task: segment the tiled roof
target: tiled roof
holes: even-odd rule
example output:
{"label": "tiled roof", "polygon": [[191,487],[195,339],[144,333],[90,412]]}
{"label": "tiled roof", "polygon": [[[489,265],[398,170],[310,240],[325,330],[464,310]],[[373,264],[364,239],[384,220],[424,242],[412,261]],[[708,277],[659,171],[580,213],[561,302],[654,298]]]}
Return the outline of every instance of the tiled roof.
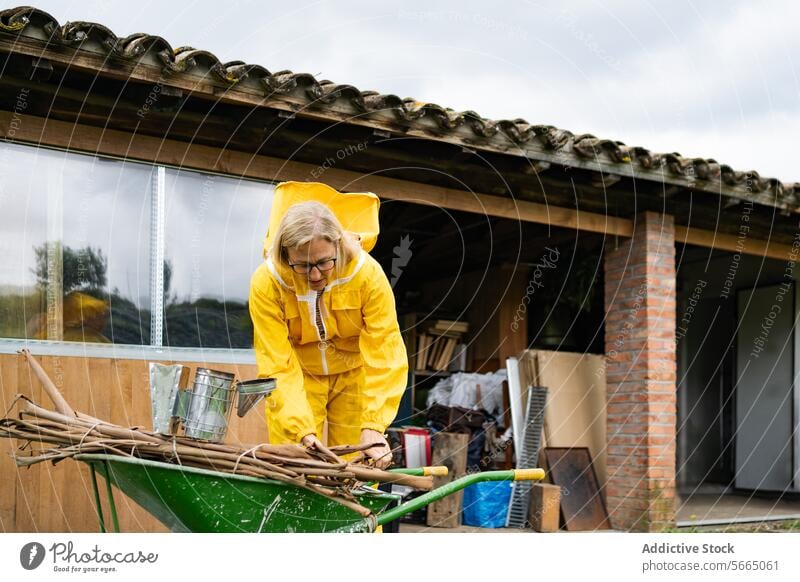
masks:
{"label": "tiled roof", "polygon": [[163,38],[142,33],[119,37],[103,25],[89,22],[70,22],[60,25],[51,15],[32,7],[18,7],[0,11],[0,33],[20,35],[52,45],[105,53],[110,62],[122,60],[137,63],[149,59],[151,64],[160,65],[166,75],[201,75],[226,85],[235,93],[237,85],[257,88],[272,101],[300,95],[315,112],[327,110],[351,114],[353,123],[395,128],[399,131],[462,144],[468,148],[486,149],[529,158],[641,179],[659,181],[741,199],[750,198],[758,202],[800,212],[800,183],[783,183],[775,178],[762,177],[755,171],[738,171],[713,159],[684,157],[677,153],[656,153],[642,147],[630,147],[621,142],[572,132],[552,126],[531,124],[522,118],[497,120],[487,119],[472,111],[457,111],[434,104],[372,91],[363,91],[353,86],[315,79],[312,75],[284,70],[273,73],[262,66],[236,61],[222,62],[212,53],[190,47],[174,48]]}

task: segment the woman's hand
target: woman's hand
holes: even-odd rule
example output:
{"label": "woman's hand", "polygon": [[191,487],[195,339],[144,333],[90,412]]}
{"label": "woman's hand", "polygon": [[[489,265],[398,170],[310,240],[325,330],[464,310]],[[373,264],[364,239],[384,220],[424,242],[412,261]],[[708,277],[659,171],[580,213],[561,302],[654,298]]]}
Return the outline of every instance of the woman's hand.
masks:
{"label": "woman's hand", "polygon": [[383,434],[377,431],[370,429],[363,429],[361,433],[360,444],[364,445],[369,444],[378,443],[382,446],[374,446],[367,449],[364,452],[367,456],[375,460],[375,466],[380,469],[386,469],[392,462],[392,456],[390,448]]}
{"label": "woman's hand", "polygon": [[316,434],[311,434],[307,435],[301,439],[301,444],[308,449],[313,449],[320,453],[334,463],[341,464],[345,462],[345,461],[334,453],[317,438]]}
{"label": "woman's hand", "polygon": [[322,445],[321,440],[320,442],[316,435],[312,433],[303,437],[301,440],[301,444],[307,448],[312,448],[320,450],[316,445]]}

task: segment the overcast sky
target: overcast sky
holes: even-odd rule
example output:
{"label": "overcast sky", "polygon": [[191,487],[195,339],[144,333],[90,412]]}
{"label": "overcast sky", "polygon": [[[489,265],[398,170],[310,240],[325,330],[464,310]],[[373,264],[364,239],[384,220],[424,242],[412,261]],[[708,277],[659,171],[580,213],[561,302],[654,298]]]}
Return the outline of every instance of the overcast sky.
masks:
{"label": "overcast sky", "polygon": [[221,60],[241,60],[262,65],[273,72],[288,69],[359,87],[435,103],[459,110],[470,109],[490,118],[519,118],[667,152],[714,158],[739,170],[752,170],[787,181],[800,181],[794,138],[800,133],[798,64],[792,57],[800,54],[800,3],[789,0],[731,1],[614,1],[490,3],[485,1],[381,3],[334,0],[282,2],[245,0],[163,2],[34,0],[33,4],[60,20],[85,20],[103,23],[121,36],[140,31],[162,36],[175,47],[188,45],[213,51]]}

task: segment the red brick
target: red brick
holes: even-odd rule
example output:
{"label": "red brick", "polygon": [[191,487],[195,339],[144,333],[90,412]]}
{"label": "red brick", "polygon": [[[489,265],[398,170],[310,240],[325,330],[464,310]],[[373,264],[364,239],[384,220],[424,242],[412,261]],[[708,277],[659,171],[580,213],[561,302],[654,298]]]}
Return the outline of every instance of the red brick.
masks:
{"label": "red brick", "polygon": [[609,436],[607,440],[607,449],[617,446],[648,444],[648,434],[635,435],[619,434],[614,436]]}
{"label": "red brick", "polygon": [[648,412],[649,407],[647,402],[634,403],[628,402],[626,403],[608,402],[606,409],[608,416],[623,414],[643,414]]}
{"label": "red brick", "polygon": [[648,444],[657,445],[666,445],[670,443],[674,443],[674,436],[666,435],[661,435],[649,434],[645,436]]}
{"label": "red brick", "polygon": [[649,211],[636,216],[634,238],[605,254],[606,325],[607,439],[608,493],[615,520],[630,525],[637,523],[669,523],[673,518],[670,511],[654,512],[649,497],[657,493],[662,499],[674,496],[676,405],[675,327],[676,323],[674,228],[673,218]]}

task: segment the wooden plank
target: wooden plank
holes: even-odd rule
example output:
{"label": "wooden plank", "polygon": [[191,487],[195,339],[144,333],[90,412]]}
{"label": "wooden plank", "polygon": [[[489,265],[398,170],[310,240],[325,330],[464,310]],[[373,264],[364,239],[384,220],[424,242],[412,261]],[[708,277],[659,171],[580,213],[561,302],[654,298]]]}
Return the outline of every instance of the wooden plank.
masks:
{"label": "wooden plank", "polygon": [[523,385],[532,384],[548,387],[548,397],[545,412],[545,446],[567,447],[584,446],[589,447],[599,482],[603,485],[606,481],[606,398],[605,361],[602,355],[582,354],[541,350],[525,350],[520,358],[520,366],[525,372]]}
{"label": "wooden plank", "polygon": [[[38,500],[41,468],[39,464],[26,469],[16,469],[14,473],[16,477],[15,502],[15,532],[40,532],[37,521],[38,515]],[[17,392],[26,396],[37,402],[42,402],[43,391],[33,377],[26,361],[22,356],[11,356],[15,360],[14,364],[17,372]]]}
{"label": "wooden plank", "polygon": [[[0,480],[0,532],[15,532],[15,503],[17,475],[17,468],[12,456],[16,449],[16,443],[9,439],[0,439],[0,475],[4,476]],[[0,355],[0,410],[4,416],[10,416],[14,413],[12,404],[17,392],[17,355]]]}
{"label": "wooden plank", "polygon": [[[110,419],[113,408],[112,360],[105,358],[74,358],[80,365],[79,374],[83,381],[71,383],[64,388],[69,402],[75,401],[78,410],[85,410],[80,406],[85,406],[88,413],[100,419]],[[77,498],[65,504],[64,510],[69,524],[69,531],[95,532],[99,530],[98,522],[95,511],[87,511],[86,508],[94,508],[94,497],[89,468],[84,463],[70,462],[60,463],[66,473],[65,478],[68,487],[73,487]],[[98,485],[101,490],[101,499],[105,500],[105,486],[102,478],[98,476]],[[108,528],[111,529],[110,512],[106,505],[104,509]],[[67,490],[62,493],[68,495]],[[80,391],[80,396],[75,392]]]}
{"label": "wooden plank", "polygon": [[799,253],[798,249],[793,250],[792,246],[769,241],[755,239],[748,236],[739,237],[735,235],[687,227],[680,225],[675,225],[675,241],[703,247],[736,252],[743,254],[765,257],[786,261],[796,261]]}
{"label": "wooden plank", "polygon": [[497,289],[501,295],[490,309],[497,309],[497,317],[499,329],[499,334],[492,339],[496,342],[502,339],[497,355],[503,362],[510,357],[517,357],[528,345],[528,318],[526,312],[521,311],[521,300],[530,293],[527,288],[530,284],[529,273],[524,269],[520,269],[518,265],[504,266],[503,281],[508,281],[506,289]]}
{"label": "wooden plank", "polygon": [[[110,387],[110,360],[103,358],[86,358],[71,359],[66,365],[79,365],[79,373],[84,380],[80,382],[65,382],[64,391],[70,399],[74,399],[78,406],[86,406],[89,413],[100,418],[108,418],[111,410]],[[65,512],[74,531],[95,532],[99,530],[96,513],[84,509],[94,505],[94,496],[88,467],[82,463],[72,462],[58,464],[66,471],[65,478],[66,484],[75,488],[76,499],[69,499],[69,490],[63,491],[65,498],[70,500],[65,505]],[[104,487],[101,479],[97,485]],[[67,374],[68,379],[73,375]]]}
{"label": "wooden plank", "polygon": [[113,392],[112,369],[112,360],[105,358],[86,358],[87,370],[87,390],[89,401],[89,414],[100,419],[107,419],[111,417],[112,403],[114,399]]}
{"label": "wooden plank", "polygon": [[[152,427],[151,404],[149,381],[149,362],[141,360],[125,360],[124,365],[124,371],[123,376],[130,384],[123,387],[123,394],[130,394],[130,398],[121,413],[120,420],[127,426],[140,426],[148,429]],[[161,532],[169,530],[127,496],[115,489],[114,493],[117,509],[121,508],[120,525],[124,531]],[[197,366],[193,364],[186,364],[195,367]]]}
{"label": "wooden plank", "polygon": [[[143,363],[146,369],[146,362],[135,360],[121,360],[117,359],[112,361],[112,389],[110,396],[113,404],[110,416],[111,422],[124,426],[138,426],[149,427],[150,417],[143,418],[144,413],[149,415],[149,383],[145,392],[140,385],[134,390],[134,374],[141,376]],[[127,496],[115,489],[114,494],[121,530],[125,532],[164,532],[168,530],[151,515],[141,508]],[[107,501],[104,494],[102,496],[105,515],[110,516]],[[104,487],[101,480],[100,485]]]}
{"label": "wooden plank", "polygon": [[116,359],[113,362],[112,372],[114,389],[111,394],[112,402],[111,413],[110,418],[113,423],[123,426],[132,426],[130,404],[133,400],[133,391],[131,365],[131,361]]}
{"label": "wooden plank", "polygon": [[[41,531],[56,532],[84,532],[88,526],[90,514],[83,510],[91,495],[91,486],[88,481],[81,473],[81,466],[76,462],[70,461],[56,464],[42,463],[36,466],[41,470],[38,519]],[[84,357],[70,358],[59,356],[39,357],[48,375],[70,405],[77,410],[90,410],[90,378],[88,359]],[[52,409],[53,405],[48,399],[37,401],[42,406]]]}
{"label": "wooden plank", "polygon": [[[46,463],[40,463],[34,467],[38,472],[38,487],[36,497],[31,499],[32,511],[31,516],[35,523],[37,531],[44,532],[54,532],[59,525],[62,531],[66,531],[64,518],[62,509],[54,492],[53,471],[56,467]],[[58,368],[54,364],[54,360],[52,356],[38,358],[42,367],[58,388],[63,391],[64,368],[59,359]],[[42,396],[36,401],[44,406],[52,409],[53,405],[44,391],[41,391]],[[29,380],[40,390],[37,378],[33,375]]]}
{"label": "wooden plank", "polygon": [[131,419],[131,404],[133,400],[132,380],[130,368],[131,360],[113,359],[109,359],[109,377],[110,387],[106,394],[109,404],[109,408],[107,420],[118,425],[127,427],[135,424]]}
{"label": "wooden plank", "polygon": [[[447,477],[434,477],[434,488],[439,487],[465,474],[467,461],[467,450],[469,439],[468,434],[439,432],[433,436],[432,465],[445,465],[450,470]],[[461,515],[463,492],[459,492],[428,505],[427,520],[427,526],[452,528],[461,526]]]}
{"label": "wooden plank", "polygon": [[140,426],[152,428],[151,399],[149,383],[149,362],[140,360],[130,360],[127,364],[130,371],[131,379],[131,399],[127,415],[130,426]]}

